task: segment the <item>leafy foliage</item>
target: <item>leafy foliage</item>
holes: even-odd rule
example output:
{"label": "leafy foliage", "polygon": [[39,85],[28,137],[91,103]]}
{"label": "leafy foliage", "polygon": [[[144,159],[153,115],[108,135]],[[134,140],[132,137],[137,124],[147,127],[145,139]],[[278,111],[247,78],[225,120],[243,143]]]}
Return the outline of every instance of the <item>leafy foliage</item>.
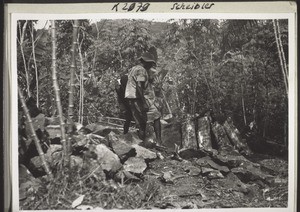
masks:
{"label": "leafy foliage", "polygon": [[[212,109],[216,118],[222,121],[224,117],[231,116],[236,124],[241,130],[253,120],[257,123],[260,134],[266,137],[275,138],[283,142],[285,129],[283,123],[287,123],[287,97],[284,91],[284,85],[277,52],[273,27],[271,20],[248,20],[180,19],[167,22],[153,22],[142,20],[101,20],[97,21],[85,20],[80,21],[78,42],[79,50],[76,57],[75,89],[74,100],[75,98],[74,116],[78,119],[80,101],[83,101],[83,123],[96,122],[100,116],[118,116],[118,105],[115,90],[115,82],[121,74],[137,63],[137,59],[142,53],[154,45],[158,50],[158,59],[157,69],[169,72],[164,79],[163,91],[173,113],[182,118],[187,114],[196,115]],[[35,29],[35,21],[18,21],[18,82],[23,89],[34,96],[39,92],[40,107],[47,116],[55,115],[55,105],[51,79],[50,36],[47,29]],[[57,46],[57,63],[63,111],[66,115],[68,105],[68,94],[70,73],[72,21],[58,21]],[[287,62],[288,54],[288,20],[280,20],[283,47]],[[33,66],[32,45],[34,45],[38,71],[39,91],[34,84],[35,72]],[[30,33],[33,29],[35,41],[32,41]],[[83,99],[79,91],[83,92]],[[169,112],[164,108],[165,113]]]}

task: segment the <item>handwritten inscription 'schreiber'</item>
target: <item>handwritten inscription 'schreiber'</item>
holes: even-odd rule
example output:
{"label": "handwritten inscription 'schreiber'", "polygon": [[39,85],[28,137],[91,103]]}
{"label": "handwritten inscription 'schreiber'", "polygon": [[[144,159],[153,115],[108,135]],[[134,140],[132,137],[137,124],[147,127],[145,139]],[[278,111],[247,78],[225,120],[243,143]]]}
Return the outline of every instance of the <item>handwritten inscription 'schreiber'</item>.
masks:
{"label": "handwritten inscription 'schreiber'", "polygon": [[194,10],[205,9],[209,9],[215,4],[213,3],[189,3],[191,4],[185,3],[174,3],[171,9],[172,10]]}

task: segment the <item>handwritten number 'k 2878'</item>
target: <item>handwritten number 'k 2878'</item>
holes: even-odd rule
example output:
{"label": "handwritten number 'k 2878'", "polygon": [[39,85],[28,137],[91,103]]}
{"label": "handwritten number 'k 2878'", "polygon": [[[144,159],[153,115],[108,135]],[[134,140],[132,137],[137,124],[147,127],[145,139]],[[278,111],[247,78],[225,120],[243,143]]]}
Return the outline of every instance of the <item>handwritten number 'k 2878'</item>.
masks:
{"label": "handwritten number 'k 2878'", "polygon": [[112,8],[112,10],[116,10],[114,11],[118,12],[120,8],[120,10],[129,12],[132,11],[139,12],[143,12],[147,10],[149,8],[150,4],[151,3],[137,3],[133,2],[135,3],[124,3],[120,5],[120,3],[116,3]]}

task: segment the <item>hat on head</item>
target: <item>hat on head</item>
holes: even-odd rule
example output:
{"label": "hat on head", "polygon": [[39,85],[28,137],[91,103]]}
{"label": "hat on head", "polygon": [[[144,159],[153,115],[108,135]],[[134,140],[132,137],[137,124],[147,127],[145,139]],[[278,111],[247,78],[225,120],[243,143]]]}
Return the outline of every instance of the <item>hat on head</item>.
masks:
{"label": "hat on head", "polygon": [[156,64],[156,61],[154,57],[151,53],[147,52],[146,52],[144,53],[143,53],[139,59],[141,59],[146,62],[152,62]]}

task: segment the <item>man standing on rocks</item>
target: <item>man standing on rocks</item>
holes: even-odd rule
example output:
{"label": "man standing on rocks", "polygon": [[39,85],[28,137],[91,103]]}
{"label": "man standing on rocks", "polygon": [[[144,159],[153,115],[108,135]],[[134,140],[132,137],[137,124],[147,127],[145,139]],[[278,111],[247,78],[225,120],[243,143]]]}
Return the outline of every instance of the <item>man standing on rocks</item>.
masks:
{"label": "man standing on rocks", "polygon": [[[153,123],[154,130],[158,144],[161,145],[161,129],[160,120],[161,114],[158,109],[155,103],[155,95],[153,85],[152,86],[153,79],[151,79],[151,73],[156,65],[157,56],[152,53],[154,48],[150,48],[149,52],[144,52],[140,58],[139,57],[140,64],[135,66],[131,68],[128,74],[128,79],[125,90],[125,98],[129,105],[132,116],[136,123],[139,129],[139,136],[144,142],[146,138],[146,129],[147,123]],[[128,120],[125,121],[128,122]]]}

